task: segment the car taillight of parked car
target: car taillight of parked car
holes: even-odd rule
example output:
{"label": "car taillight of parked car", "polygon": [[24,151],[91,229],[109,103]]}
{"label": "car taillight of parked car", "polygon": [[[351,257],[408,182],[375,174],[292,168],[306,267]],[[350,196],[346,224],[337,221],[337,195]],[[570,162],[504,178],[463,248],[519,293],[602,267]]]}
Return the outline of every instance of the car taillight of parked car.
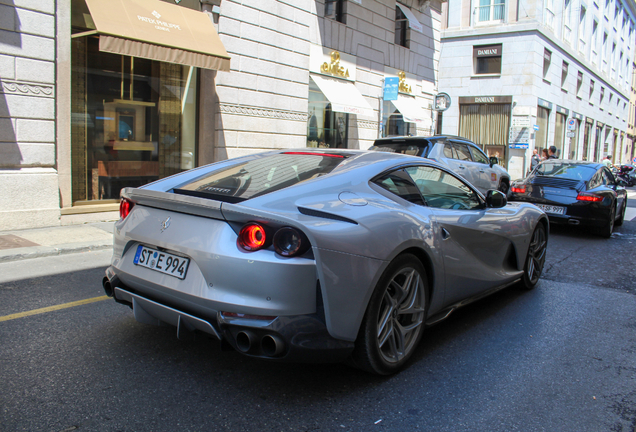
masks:
{"label": "car taillight of parked car", "polygon": [[136,204],[130,200],[126,198],[121,198],[119,211],[120,215],[120,219],[125,219],[128,215],[134,206]]}
{"label": "car taillight of parked car", "polygon": [[514,184],[511,188],[511,192],[516,193],[525,193],[526,191],[526,186],[524,185],[518,185],[514,186]]}
{"label": "car taillight of parked car", "polygon": [[577,200],[580,201],[595,202],[599,202],[603,201],[603,197],[595,194],[589,193],[579,193],[577,196]]}
{"label": "car taillight of parked car", "polygon": [[237,241],[239,248],[247,252],[254,252],[268,247],[272,242],[276,253],[284,257],[293,257],[301,255],[309,249],[310,243],[304,234],[298,230],[292,227],[283,227],[276,230],[272,237],[271,230],[266,228],[259,224],[254,222],[250,222],[242,227],[239,233]]}
{"label": "car taillight of parked car", "polygon": [[239,233],[237,242],[240,248],[248,252],[253,252],[261,249],[266,246],[268,238],[264,227],[257,223],[248,223],[242,227]]}

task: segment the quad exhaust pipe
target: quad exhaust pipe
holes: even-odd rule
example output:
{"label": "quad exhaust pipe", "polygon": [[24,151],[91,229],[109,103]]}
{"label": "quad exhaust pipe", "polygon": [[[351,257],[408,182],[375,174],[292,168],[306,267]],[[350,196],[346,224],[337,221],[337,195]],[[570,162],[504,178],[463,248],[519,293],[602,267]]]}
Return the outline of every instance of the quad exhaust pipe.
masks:
{"label": "quad exhaust pipe", "polygon": [[259,337],[251,331],[247,330],[242,330],[236,334],[235,339],[237,349],[243,353],[250,353],[255,354],[260,351],[265,357],[273,357],[282,353],[285,348],[285,344],[281,338],[276,335],[266,334],[260,338],[260,345],[259,342]]}

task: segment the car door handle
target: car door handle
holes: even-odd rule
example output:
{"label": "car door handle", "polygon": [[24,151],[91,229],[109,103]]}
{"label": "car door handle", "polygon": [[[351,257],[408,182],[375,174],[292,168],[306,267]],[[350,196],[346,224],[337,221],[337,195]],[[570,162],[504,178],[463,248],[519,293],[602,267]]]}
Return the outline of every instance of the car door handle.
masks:
{"label": "car door handle", "polygon": [[450,238],[450,234],[445,228],[441,228],[441,235],[443,240],[448,240],[446,239]]}
{"label": "car door handle", "polygon": [[481,170],[478,172],[482,173],[485,173],[485,170]]}
{"label": "car door handle", "polygon": [[458,167],[458,168],[463,169],[465,169],[465,166],[461,165],[459,166]]}

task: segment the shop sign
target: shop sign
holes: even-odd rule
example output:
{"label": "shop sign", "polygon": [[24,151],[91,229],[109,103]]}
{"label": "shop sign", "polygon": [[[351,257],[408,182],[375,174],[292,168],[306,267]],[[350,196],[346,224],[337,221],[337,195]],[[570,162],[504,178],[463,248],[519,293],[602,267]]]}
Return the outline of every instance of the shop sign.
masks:
{"label": "shop sign", "polygon": [[502,50],[502,44],[496,44],[498,45],[480,46],[473,46],[473,58],[482,57],[490,57],[501,56]]}
{"label": "shop sign", "polygon": [[569,110],[560,106],[557,105],[556,110],[558,113],[563,114],[567,116],[569,114]]}
{"label": "shop sign", "polygon": [[538,98],[538,106],[551,110],[553,105],[552,103],[547,101],[540,98]]}
{"label": "shop sign", "polygon": [[310,44],[310,72],[318,73],[336,78],[352,81],[356,81],[356,57],[315,44]]}
{"label": "shop sign", "polygon": [[444,111],[448,109],[449,108],[451,104],[451,100],[450,96],[446,93],[440,93],[435,96],[434,104],[435,108],[433,108],[437,111]]}
{"label": "shop sign", "polygon": [[580,114],[575,112],[572,112],[572,116],[576,119],[580,121],[583,121],[583,115]]}
{"label": "shop sign", "polygon": [[386,77],[384,81],[384,95],[383,99],[386,101],[390,101],[397,100],[398,96],[399,78],[397,77]]}
{"label": "shop sign", "polygon": [[324,74],[330,74],[337,77],[346,78],[350,78],[349,70],[340,64],[340,53],[337,51],[332,51],[330,55],[330,62],[323,62],[320,71]]}
{"label": "shop sign", "polygon": [[408,84],[406,80],[406,75],[404,71],[400,71],[398,72],[399,82],[399,86],[398,88],[400,92],[407,93],[412,93],[412,89],[411,85]]}
{"label": "shop sign", "polygon": [[536,131],[539,131],[539,125],[535,125],[537,124],[533,125],[533,129]]}
{"label": "shop sign", "polygon": [[496,103],[494,104],[512,103],[512,96],[478,96],[474,97],[458,97],[459,104],[491,104]]}

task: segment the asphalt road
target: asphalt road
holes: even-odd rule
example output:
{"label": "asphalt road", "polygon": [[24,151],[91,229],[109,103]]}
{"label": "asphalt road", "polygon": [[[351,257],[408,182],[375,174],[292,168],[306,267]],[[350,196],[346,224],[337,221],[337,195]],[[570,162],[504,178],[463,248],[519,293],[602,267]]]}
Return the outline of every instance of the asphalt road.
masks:
{"label": "asphalt road", "polygon": [[[173,327],[157,327],[136,323],[129,308],[104,299],[100,283],[109,254],[105,251],[0,264],[0,431],[419,431],[634,431],[636,427],[636,300],[634,266],[636,222],[628,222],[610,239],[601,239],[579,231],[552,229],[548,254],[549,264],[544,278],[532,292],[508,289],[457,312],[448,319],[428,330],[409,367],[396,376],[379,378],[342,365],[313,365],[283,364],[246,358],[234,352],[221,352],[216,343],[205,337],[180,342]],[[98,301],[7,320],[6,316],[87,299]]]}

